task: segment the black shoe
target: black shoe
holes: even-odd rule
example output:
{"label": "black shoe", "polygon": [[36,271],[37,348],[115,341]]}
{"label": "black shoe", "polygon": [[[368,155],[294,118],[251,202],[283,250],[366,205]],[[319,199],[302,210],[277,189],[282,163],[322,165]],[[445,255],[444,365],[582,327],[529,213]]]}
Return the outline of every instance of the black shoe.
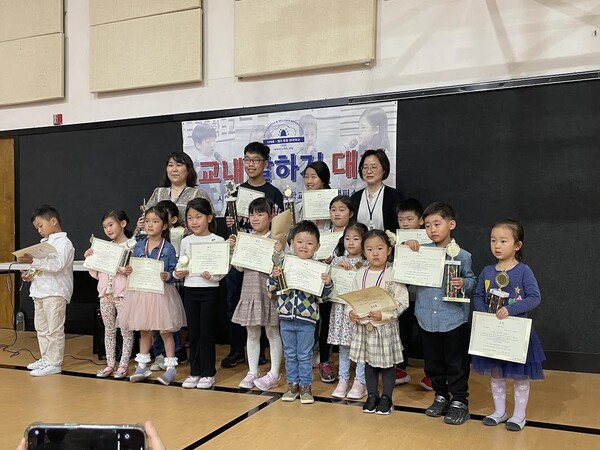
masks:
{"label": "black shoe", "polygon": [[221,367],[226,368],[231,368],[235,367],[240,363],[246,362],[245,361],[245,357],[243,353],[244,352],[230,352],[221,362]]}
{"label": "black shoe", "polygon": [[267,364],[267,360],[263,353],[259,357],[258,365],[263,365]]}
{"label": "black shoe", "polygon": [[365,413],[373,413],[376,411],[379,401],[379,397],[375,394],[368,394],[368,396],[367,400],[363,405],[362,411]]}
{"label": "black shoe", "polygon": [[444,397],[440,395],[436,395],[434,401],[431,406],[426,409],[425,414],[431,417],[439,417],[446,414],[449,408],[449,401]]}
{"label": "black shoe", "polygon": [[444,419],[445,423],[455,425],[460,425],[470,418],[467,404],[457,401],[453,401],[450,405],[449,409]]}
{"label": "black shoe", "polygon": [[185,347],[183,345],[176,353],[177,359],[178,357],[178,362],[179,364],[183,364],[187,362],[188,360],[187,352]]}
{"label": "black shoe", "polygon": [[383,415],[388,415],[392,412],[393,408],[393,403],[391,398],[386,395],[382,395],[382,396],[376,409],[376,414]]}

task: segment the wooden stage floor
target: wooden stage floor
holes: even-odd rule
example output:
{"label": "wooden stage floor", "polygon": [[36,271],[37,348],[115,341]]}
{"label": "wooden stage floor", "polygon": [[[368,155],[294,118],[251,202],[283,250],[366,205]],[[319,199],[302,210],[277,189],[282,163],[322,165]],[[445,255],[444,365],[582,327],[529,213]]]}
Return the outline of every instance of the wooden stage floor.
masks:
{"label": "wooden stage floor", "polygon": [[[215,388],[209,391],[185,390],[179,386],[190,370],[187,364],[179,365],[175,384],[167,388],[154,381],[159,372],[150,381],[133,385],[126,380],[98,379],[93,375],[105,365],[93,355],[91,336],[67,335],[63,374],[37,378],[31,377],[24,366],[39,355],[35,333],[25,332],[17,338],[13,330],[0,330],[0,387],[2,419],[0,423],[0,449],[15,448],[27,424],[35,422],[139,423],[149,419],[154,422],[169,449],[204,448],[274,448],[313,448],[332,445],[336,448],[396,448],[408,444],[415,449],[430,448],[493,449],[520,448],[529,449],[600,448],[600,416],[597,411],[600,404],[600,374],[546,371],[546,381],[532,383],[527,427],[519,433],[507,432],[503,426],[485,427],[479,420],[493,408],[488,378],[472,375],[470,381],[471,420],[459,427],[445,425],[442,420],[426,417],[422,412],[432,402],[433,394],[422,389],[417,383],[423,375],[419,365],[408,366],[413,379],[409,384],[396,387],[394,391],[395,412],[389,417],[361,414],[361,403],[333,400],[330,395],[335,385],[321,383],[315,369],[313,389],[317,401],[314,405],[288,404],[281,402],[280,395],[285,390],[284,383],[272,393],[238,390],[237,385],[248,368],[244,363],[233,369],[218,368]],[[225,356],[227,347],[218,346],[218,360]]]}

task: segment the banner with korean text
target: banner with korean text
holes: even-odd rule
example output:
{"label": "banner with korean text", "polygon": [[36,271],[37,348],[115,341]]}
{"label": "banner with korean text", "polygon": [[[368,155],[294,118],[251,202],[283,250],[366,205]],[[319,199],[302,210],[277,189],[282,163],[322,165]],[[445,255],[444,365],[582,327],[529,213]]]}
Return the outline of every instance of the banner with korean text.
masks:
{"label": "banner with korean text", "polygon": [[340,190],[341,194],[349,195],[365,186],[358,173],[359,158],[366,149],[385,148],[391,163],[391,173],[385,184],[395,187],[397,102],[382,102],[369,104],[301,110],[182,122],[183,150],[191,157],[198,175],[198,187],[206,191],[211,198],[217,215],[224,215],[226,207],[224,181],[233,180],[236,184],[245,181],[243,148],[250,142],[259,141],[269,146],[271,150],[268,164],[265,170],[265,178],[282,191],[289,185],[294,192],[296,200],[300,200],[304,188],[303,175],[307,165],[316,160],[325,161],[331,172],[331,188]]}

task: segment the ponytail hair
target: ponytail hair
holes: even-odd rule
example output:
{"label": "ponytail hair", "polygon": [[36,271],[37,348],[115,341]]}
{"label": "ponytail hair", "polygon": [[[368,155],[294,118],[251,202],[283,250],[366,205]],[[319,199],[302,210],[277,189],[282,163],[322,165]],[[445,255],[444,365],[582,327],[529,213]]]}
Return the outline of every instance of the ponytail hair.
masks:
{"label": "ponytail hair", "polygon": [[126,223],[124,231],[124,235],[128,238],[132,238],[133,234],[127,227],[130,221],[126,213],[122,210],[110,210],[109,212],[105,213],[101,220],[101,223],[105,221],[106,219],[111,218],[120,223],[120,222],[125,221]]}

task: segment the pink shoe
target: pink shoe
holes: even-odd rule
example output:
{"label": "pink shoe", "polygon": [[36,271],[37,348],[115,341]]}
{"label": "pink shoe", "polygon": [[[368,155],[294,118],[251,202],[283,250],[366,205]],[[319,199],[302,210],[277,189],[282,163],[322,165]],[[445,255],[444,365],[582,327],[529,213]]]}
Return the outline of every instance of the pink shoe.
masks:
{"label": "pink shoe", "polygon": [[349,382],[343,379],[340,379],[335,389],[332,393],[331,395],[332,397],[341,399],[345,398],[348,392],[349,388]]}
{"label": "pink shoe", "polygon": [[245,378],[239,383],[239,387],[241,388],[248,389],[252,389],[254,386],[254,382],[260,375],[261,374],[257,373],[248,372]]}
{"label": "pink shoe", "polygon": [[367,391],[366,386],[357,379],[355,379],[353,383],[352,387],[345,397],[348,399],[355,400],[359,400],[366,396],[367,395]]}
{"label": "pink shoe", "polygon": [[254,386],[255,386],[262,391],[267,391],[278,386],[281,378],[280,374],[276,380],[271,373],[272,372],[268,372],[264,377],[258,378],[254,380]]}

